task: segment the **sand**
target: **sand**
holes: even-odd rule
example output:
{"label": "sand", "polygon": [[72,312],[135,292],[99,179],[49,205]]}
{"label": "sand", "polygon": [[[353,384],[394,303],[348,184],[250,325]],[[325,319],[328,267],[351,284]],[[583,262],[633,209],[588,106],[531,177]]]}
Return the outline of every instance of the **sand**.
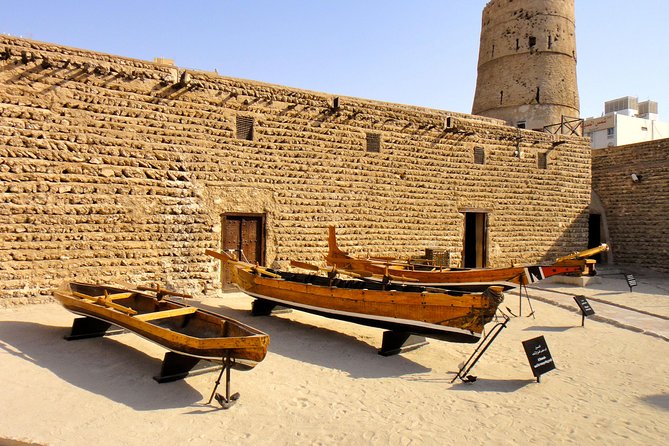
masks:
{"label": "sand", "polygon": [[[653,301],[646,313],[669,315],[669,294],[665,275],[658,282],[647,279],[631,294],[620,277],[605,277],[602,284],[581,288],[553,283],[531,291],[534,316],[529,318],[526,304],[522,317],[513,317],[471,373],[479,378],[474,383],[450,382],[460,365],[476,347],[431,340],[428,346],[396,356],[384,357],[377,354],[383,331],[297,312],[268,317],[253,317],[248,313],[252,299],[238,292],[200,301],[196,305],[226,314],[271,334],[271,345],[266,359],[251,371],[232,371],[232,391],[242,394],[236,405],[225,411],[216,404],[206,405],[218,373],[195,374],[175,383],[157,384],[151,377],[158,372],[164,349],[131,333],[70,342],[64,340],[74,316],[55,303],[0,310],[0,438],[46,445],[254,445],[371,444],[388,445],[496,444],[663,444],[669,434],[669,343],[661,334],[669,322],[655,317],[656,326],[645,330],[630,310],[614,319],[602,316],[609,306],[598,301],[591,302],[601,320],[587,319],[583,328],[572,297],[555,292],[582,294],[631,307]],[[521,341],[544,335],[557,367],[538,381],[533,377]],[[512,292],[503,306],[518,314],[518,295]]]}

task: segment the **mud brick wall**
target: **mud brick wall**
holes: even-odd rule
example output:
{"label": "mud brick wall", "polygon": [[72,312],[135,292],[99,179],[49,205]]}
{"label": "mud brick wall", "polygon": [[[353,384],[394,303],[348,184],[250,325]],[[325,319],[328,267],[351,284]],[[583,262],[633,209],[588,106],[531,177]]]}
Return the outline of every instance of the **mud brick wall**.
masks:
{"label": "mud brick wall", "polygon": [[[461,262],[465,211],[488,211],[488,248],[490,266],[506,266],[515,262],[536,262],[584,248],[587,242],[587,218],[590,195],[590,153],[587,140],[576,137],[560,137],[508,127],[494,119],[346,97],[335,107],[334,95],[260,83],[0,35],[0,301],[46,300],[50,289],[66,278],[107,282],[158,283],[198,295],[220,287],[218,264],[203,251],[221,247],[221,215],[231,212],[258,213],[266,215],[267,263],[286,267],[291,259],[321,263],[327,248],[327,225],[336,224],[342,248],[354,254],[407,256],[422,254],[426,246],[450,251],[455,266]],[[253,118],[253,140],[238,139],[237,117]],[[380,152],[367,151],[368,132],[380,137]],[[484,152],[484,164],[474,163],[476,150]],[[538,168],[538,157],[546,155],[548,169]]]}
{"label": "mud brick wall", "polygon": [[[597,193],[605,209],[614,260],[616,264],[625,264],[647,266],[664,271],[669,271],[669,139],[660,140],[603,149],[593,150],[592,169],[592,179],[593,191]],[[641,179],[637,182],[633,182],[632,173]]]}

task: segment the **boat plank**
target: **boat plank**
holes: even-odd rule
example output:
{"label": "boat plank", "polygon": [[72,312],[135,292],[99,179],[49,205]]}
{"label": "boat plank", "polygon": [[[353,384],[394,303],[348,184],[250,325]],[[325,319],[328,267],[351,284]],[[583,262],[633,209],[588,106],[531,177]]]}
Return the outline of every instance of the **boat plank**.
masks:
{"label": "boat plank", "polygon": [[197,307],[182,307],[184,308],[179,308],[148,313],[138,314],[134,316],[134,318],[145,322],[148,321],[168,318],[191,314],[197,311]]}

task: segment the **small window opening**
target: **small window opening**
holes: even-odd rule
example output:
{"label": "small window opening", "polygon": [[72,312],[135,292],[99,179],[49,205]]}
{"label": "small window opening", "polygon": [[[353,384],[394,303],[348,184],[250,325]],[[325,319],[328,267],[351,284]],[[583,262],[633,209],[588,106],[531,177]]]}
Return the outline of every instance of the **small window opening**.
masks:
{"label": "small window opening", "polygon": [[366,142],[367,152],[376,152],[376,153],[380,152],[381,144],[381,135],[376,133],[366,133]]}
{"label": "small window opening", "polygon": [[540,103],[540,87],[537,87],[536,92],[535,99],[537,103]]}
{"label": "small window opening", "polygon": [[517,128],[524,129],[526,129],[526,121],[519,121],[517,124]]}
{"label": "small window opening", "polygon": [[519,45],[519,39],[516,39],[516,50],[519,50],[520,46]]}
{"label": "small window opening", "polygon": [[237,139],[240,139],[252,141],[254,133],[254,118],[247,116],[237,116],[236,121],[236,133]]}
{"label": "small window opening", "polygon": [[538,163],[538,168],[541,169],[547,169],[548,165],[547,164],[547,154],[545,153],[538,153],[537,161]]}
{"label": "small window opening", "polygon": [[500,105],[504,104],[503,103],[504,93],[503,91],[500,91]]}
{"label": "small window opening", "polygon": [[536,37],[532,36],[530,36],[529,39],[529,47],[531,48],[535,46],[536,44]]}
{"label": "small window opening", "polygon": [[493,57],[494,59],[495,51],[495,46],[493,43],[492,48],[492,53],[491,57]]}
{"label": "small window opening", "polygon": [[480,147],[475,147],[474,150],[474,163],[477,164],[481,164],[481,165],[485,164],[485,152],[484,148]]}
{"label": "small window opening", "polygon": [[548,37],[548,48],[551,49],[552,47],[552,37],[550,34]]}

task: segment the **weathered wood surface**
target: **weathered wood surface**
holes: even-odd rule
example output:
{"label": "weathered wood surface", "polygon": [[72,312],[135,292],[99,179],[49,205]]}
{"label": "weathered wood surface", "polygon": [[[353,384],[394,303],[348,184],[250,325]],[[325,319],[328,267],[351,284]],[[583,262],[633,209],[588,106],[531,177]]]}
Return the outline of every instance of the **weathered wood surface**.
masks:
{"label": "weathered wood surface", "polygon": [[479,338],[485,324],[492,319],[502,298],[501,289],[496,289],[489,293],[463,293],[444,290],[426,291],[416,288],[397,287],[397,289],[384,290],[377,284],[351,280],[337,280],[311,274],[303,274],[274,271],[274,276],[269,276],[252,265],[237,261],[226,255],[217,253],[216,257],[225,261],[235,284],[243,291],[252,296],[306,311],[377,327],[390,329],[401,326],[406,331],[448,340],[450,334],[457,333],[468,340],[459,342],[474,342]]}
{"label": "weathered wood surface", "polygon": [[593,261],[585,259],[574,259],[546,266],[517,266],[505,268],[455,269],[432,268],[427,270],[423,267],[394,259],[383,260],[378,258],[369,259],[352,257],[338,247],[336,239],[335,228],[331,226],[329,230],[327,263],[343,270],[360,271],[365,271],[381,277],[387,276],[391,281],[417,283],[434,286],[450,286],[465,287],[472,290],[481,290],[493,285],[499,285],[509,288],[514,286],[525,285],[559,274],[578,274],[590,272],[590,265]]}
{"label": "weathered wood surface", "polygon": [[167,299],[160,299],[138,291],[124,290],[108,286],[77,283],[68,283],[53,292],[54,296],[65,308],[74,313],[99,319],[127,329],[177,353],[208,359],[220,359],[224,356],[258,362],[264,359],[269,343],[269,335],[233,319]]}

